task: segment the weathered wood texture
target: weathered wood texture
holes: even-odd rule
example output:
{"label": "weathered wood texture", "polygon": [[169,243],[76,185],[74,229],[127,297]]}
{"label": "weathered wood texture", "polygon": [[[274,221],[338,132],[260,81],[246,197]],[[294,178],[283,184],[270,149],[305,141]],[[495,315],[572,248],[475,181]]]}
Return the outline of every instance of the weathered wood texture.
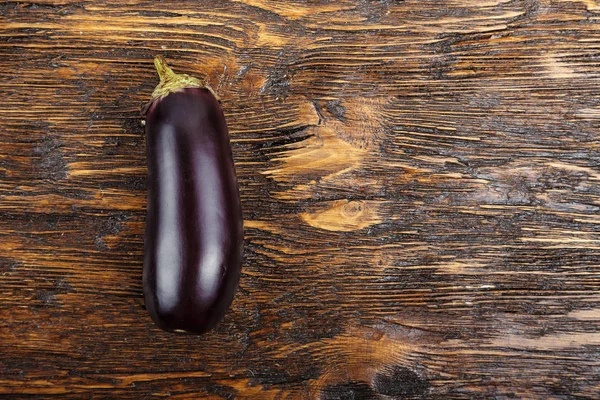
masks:
{"label": "weathered wood texture", "polygon": [[[0,1],[0,394],[10,397],[125,398],[355,399],[430,398],[439,399],[598,398],[600,394],[600,3],[593,0],[531,0],[281,1],[277,0],[205,1],[41,1]],[[167,334],[155,328],[144,309],[141,282],[145,196],[145,145],[139,112],[157,82],[151,57],[163,53],[176,71],[207,76],[227,112],[243,201],[247,241],[241,289],[223,324],[203,337]]]}

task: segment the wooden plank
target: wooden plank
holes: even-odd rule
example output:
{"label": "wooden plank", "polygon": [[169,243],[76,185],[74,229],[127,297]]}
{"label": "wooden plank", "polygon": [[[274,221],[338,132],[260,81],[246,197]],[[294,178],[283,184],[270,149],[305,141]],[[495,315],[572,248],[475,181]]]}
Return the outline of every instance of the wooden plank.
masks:
{"label": "wooden plank", "polygon": [[[590,0],[486,1],[441,0],[307,2],[302,0],[176,1],[41,1],[5,1],[0,4],[0,364],[0,395],[9,397],[112,398],[368,399],[373,398],[500,399],[525,398],[555,399],[596,398],[600,395],[600,335],[596,326],[600,320],[600,169],[599,165],[600,3]],[[151,57],[163,53],[176,71],[205,76],[220,97],[229,124],[242,197],[247,242],[241,287],[230,312],[216,330],[202,337],[167,334],[155,328],[143,307],[141,280],[145,207],[145,143],[139,112],[157,82]]]}

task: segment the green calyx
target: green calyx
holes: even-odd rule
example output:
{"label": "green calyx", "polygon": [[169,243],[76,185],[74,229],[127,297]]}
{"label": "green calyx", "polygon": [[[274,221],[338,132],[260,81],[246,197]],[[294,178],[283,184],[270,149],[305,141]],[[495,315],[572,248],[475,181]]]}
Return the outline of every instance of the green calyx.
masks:
{"label": "green calyx", "polygon": [[154,59],[154,63],[160,79],[160,83],[156,87],[152,94],[152,101],[184,88],[196,87],[199,88],[207,88],[206,81],[186,74],[176,74],[168,65],[165,59],[161,56],[156,56]]}

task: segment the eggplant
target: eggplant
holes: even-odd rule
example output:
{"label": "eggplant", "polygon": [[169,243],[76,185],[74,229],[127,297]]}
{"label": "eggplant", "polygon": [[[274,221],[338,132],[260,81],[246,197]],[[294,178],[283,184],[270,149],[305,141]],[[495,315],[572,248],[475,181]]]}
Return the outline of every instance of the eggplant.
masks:
{"label": "eggplant", "polygon": [[203,80],[186,75],[174,73],[160,55],[154,61],[160,80],[145,110],[145,124],[148,174],[147,187],[147,210],[144,245],[143,289],[146,308],[157,326],[167,331],[201,334],[210,330],[220,322],[233,301],[240,277],[243,252],[243,223],[240,198],[227,127],[222,109],[214,93]]}

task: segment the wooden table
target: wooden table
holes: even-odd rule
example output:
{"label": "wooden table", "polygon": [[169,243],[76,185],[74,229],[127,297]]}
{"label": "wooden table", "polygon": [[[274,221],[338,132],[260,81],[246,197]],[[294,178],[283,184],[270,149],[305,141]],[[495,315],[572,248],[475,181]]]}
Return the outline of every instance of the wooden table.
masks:
{"label": "wooden table", "polygon": [[[592,399],[600,396],[600,2],[592,0],[467,1],[463,0],[241,1],[8,1],[0,1],[0,395],[65,398],[286,399]],[[176,72],[205,75],[221,99],[229,125],[243,203],[246,243],[242,280],[233,307],[215,331],[201,337],[165,333],[155,327],[144,309],[141,283],[146,192],[145,138],[139,112],[157,83],[151,57],[164,54]]]}

